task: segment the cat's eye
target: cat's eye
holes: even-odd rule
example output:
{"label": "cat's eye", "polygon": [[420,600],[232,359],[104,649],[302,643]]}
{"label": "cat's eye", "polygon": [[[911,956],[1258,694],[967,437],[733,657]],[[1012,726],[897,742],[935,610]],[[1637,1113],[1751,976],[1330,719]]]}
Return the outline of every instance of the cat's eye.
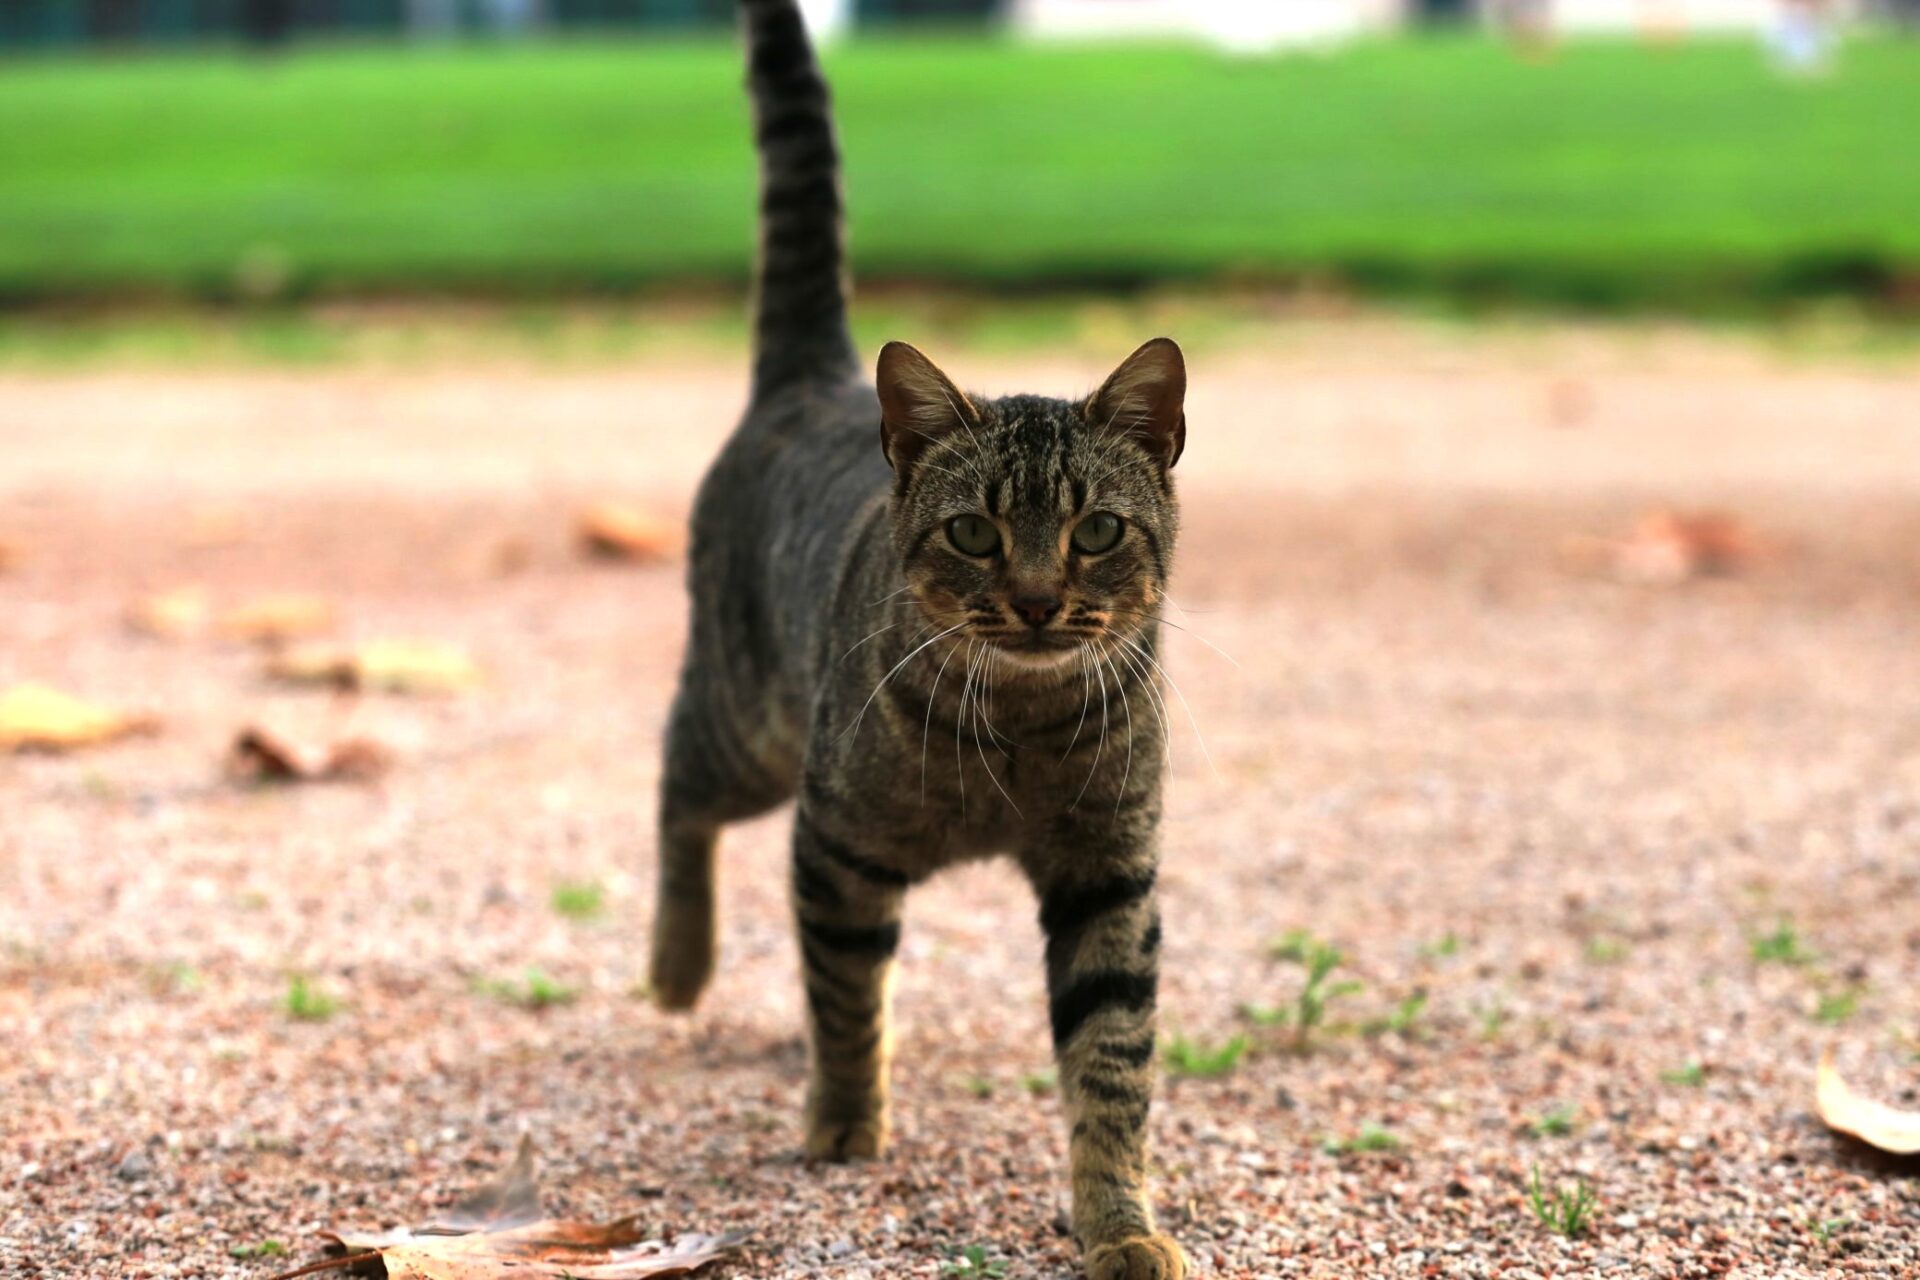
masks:
{"label": "cat's eye", "polygon": [[955,548],[967,555],[977,557],[991,556],[999,550],[1001,541],[997,527],[986,518],[975,514],[965,514],[952,518],[947,525],[948,538]]}
{"label": "cat's eye", "polygon": [[1099,554],[1111,550],[1119,541],[1124,528],[1122,520],[1116,515],[1104,512],[1096,512],[1082,520],[1074,529],[1071,538],[1073,547],[1084,554]]}

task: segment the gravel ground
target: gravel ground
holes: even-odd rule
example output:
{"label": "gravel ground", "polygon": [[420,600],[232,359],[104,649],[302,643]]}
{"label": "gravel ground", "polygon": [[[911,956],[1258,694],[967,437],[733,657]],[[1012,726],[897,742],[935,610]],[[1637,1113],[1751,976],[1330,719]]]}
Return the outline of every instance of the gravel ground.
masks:
{"label": "gravel ground", "polygon": [[[1306,328],[1281,345],[1197,360],[1178,594],[1191,634],[1174,633],[1171,662],[1212,761],[1178,707],[1167,835],[1165,1022],[1209,1047],[1246,1033],[1253,1048],[1224,1075],[1167,1080],[1154,1119],[1160,1212],[1205,1273],[1223,1276],[1920,1276],[1917,1170],[1832,1138],[1810,1114],[1814,1062],[1829,1041],[1863,1089],[1914,1106],[1920,969],[1920,365],[1798,363],[1701,335],[1557,331],[1497,341],[1374,323]],[[684,626],[678,567],[593,567],[571,554],[567,524],[584,499],[618,492],[679,511],[738,400],[736,365],[716,359],[650,367],[6,375],[0,388],[0,533],[22,556],[0,580],[0,686],[31,678],[167,718],[161,735],[70,756],[0,760],[0,1272],[66,1276],[261,1275],[289,1261],[230,1256],[271,1239],[308,1258],[319,1226],[419,1220],[506,1160],[524,1130],[542,1150],[553,1206],[583,1216],[640,1210],[662,1232],[752,1227],[755,1243],[723,1275],[937,1276],[956,1247],[983,1245],[1012,1278],[1070,1274],[1059,1101],[1048,1092],[1038,930],[1023,886],[994,865],[945,876],[912,900],[898,996],[897,1146],[874,1167],[807,1169],[795,1155],[804,1058],[777,817],[735,832],[725,853],[725,952],[716,986],[693,1019],[667,1019],[640,999],[658,735]],[[191,580],[226,602],[277,589],[326,594],[350,637],[416,636],[466,645],[490,678],[465,696],[348,698],[269,686],[246,646],[136,638],[119,621],[138,591]],[[1733,510],[1768,547],[1742,574],[1664,587],[1626,585],[1567,567],[1562,545],[1665,503]],[[223,746],[250,721],[310,739],[369,733],[398,756],[380,784],[248,789],[221,780]],[[1267,950],[1298,927],[1337,943],[1362,991],[1338,999],[1305,1053],[1239,1011],[1292,1000],[1302,971]],[[1592,1229],[1567,1240],[1533,1220],[1522,1187],[1533,1171],[1598,1195]],[[985,386],[1090,384],[1091,364],[950,360]],[[534,968],[577,993],[572,1002],[527,1009],[495,989]],[[324,1020],[288,1015],[293,974],[341,1005]],[[1758,960],[1753,940],[1788,922],[1803,956]],[[597,917],[556,911],[557,886],[600,886]],[[1423,991],[1410,1027],[1368,1027]]]}

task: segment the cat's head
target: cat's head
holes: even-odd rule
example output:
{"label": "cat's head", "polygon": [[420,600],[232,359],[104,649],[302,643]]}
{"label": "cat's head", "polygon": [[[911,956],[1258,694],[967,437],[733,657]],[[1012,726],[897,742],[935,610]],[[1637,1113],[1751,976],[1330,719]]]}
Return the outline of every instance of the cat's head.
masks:
{"label": "cat's head", "polygon": [[1091,396],[1075,401],[1021,395],[989,400],[969,397],[917,349],[896,341],[882,350],[877,371],[884,451],[894,471],[893,536],[911,594],[936,627],[990,644],[1025,668],[1065,665],[1091,643],[1098,653],[1150,623],[1161,605],[1177,527],[1177,509],[1169,473],[1184,448],[1186,374],[1180,348],[1160,337],[1137,349]]}

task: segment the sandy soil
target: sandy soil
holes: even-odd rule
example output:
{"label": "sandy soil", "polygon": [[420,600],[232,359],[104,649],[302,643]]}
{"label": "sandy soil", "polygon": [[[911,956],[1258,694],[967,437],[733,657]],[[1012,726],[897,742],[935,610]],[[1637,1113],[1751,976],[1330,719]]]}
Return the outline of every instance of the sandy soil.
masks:
{"label": "sandy soil", "polygon": [[[1834,1139],[1809,1112],[1814,1062],[1830,1041],[1861,1085],[1907,1106],[1920,1099],[1920,432],[1920,367],[1793,364],[1703,338],[1556,332],[1518,343],[1359,325],[1196,363],[1178,598],[1189,614],[1169,647],[1194,723],[1178,707],[1167,839],[1165,1022],[1208,1046],[1247,1033],[1254,1049],[1223,1076],[1167,1080],[1154,1119],[1161,1215],[1207,1273],[1225,1276],[1920,1276],[1918,1171]],[[732,363],[665,367],[24,376],[0,379],[0,533],[22,556],[0,580],[0,686],[31,678],[167,717],[161,736],[71,756],[0,760],[0,1272],[57,1276],[261,1275],[289,1261],[229,1254],[274,1239],[305,1260],[319,1226],[419,1220],[503,1161],[524,1130],[542,1149],[554,1207],[589,1216],[639,1210],[661,1231],[755,1229],[735,1276],[938,1276],[956,1247],[982,1244],[1011,1277],[1069,1275],[1059,1103],[1031,1077],[1047,1067],[1038,932],[1024,888],[998,866],[947,876],[912,901],[899,994],[898,1147],[875,1167],[810,1170],[795,1156],[803,1055],[782,869],[783,817],[736,832],[725,854],[725,959],[700,1013],[669,1020],[640,999],[658,733],[683,630],[679,569],[592,567],[568,548],[569,516],[586,497],[623,493],[679,510],[739,399]],[[267,685],[247,647],[132,637],[119,618],[137,591],[197,581],[221,601],[294,588],[332,597],[350,637],[420,636],[467,645],[491,677],[459,698],[340,698]],[[1655,588],[1570,570],[1562,544],[1666,503],[1734,510],[1771,548],[1737,576]],[[382,784],[248,790],[221,780],[223,746],[248,721],[309,737],[375,734],[400,757]],[[1294,927],[1334,940],[1361,982],[1304,1054],[1239,1012],[1292,999],[1301,973],[1267,946]],[[1534,1169],[1599,1196],[1593,1229],[1569,1241],[1533,1220],[1521,1190]],[[949,362],[984,386],[1084,386],[1102,371],[1055,359],[973,365]],[[533,968],[578,994],[541,1011],[503,1001],[488,985]],[[343,1002],[328,1020],[296,1021],[284,1008],[292,974]],[[1786,920],[1810,960],[1757,961],[1752,940]],[[597,919],[555,912],[557,885],[603,886]],[[1410,1029],[1366,1030],[1416,991],[1428,1001]],[[1393,1135],[1390,1151],[1330,1151],[1371,1124]]]}

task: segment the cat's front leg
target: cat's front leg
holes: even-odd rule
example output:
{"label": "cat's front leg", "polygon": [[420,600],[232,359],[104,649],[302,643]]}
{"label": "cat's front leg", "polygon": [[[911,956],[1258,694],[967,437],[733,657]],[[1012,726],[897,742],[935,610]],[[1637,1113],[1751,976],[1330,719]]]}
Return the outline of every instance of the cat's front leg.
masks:
{"label": "cat's front leg", "polygon": [[809,1157],[835,1161],[879,1156],[889,1136],[890,979],[907,879],[823,829],[804,801],[795,819],[792,870],[792,897],[797,920],[811,1044],[811,1071],[806,1110],[806,1150]]}
{"label": "cat's front leg", "polygon": [[1072,1224],[1092,1280],[1181,1280],[1188,1266],[1178,1245],[1155,1229],[1146,1179],[1146,1127],[1154,1079],[1160,918],[1154,894],[1156,851],[1151,819],[1123,813],[1108,821],[1074,822],[1026,861],[1041,894],[1052,1031],[1063,1098],[1071,1127]]}

